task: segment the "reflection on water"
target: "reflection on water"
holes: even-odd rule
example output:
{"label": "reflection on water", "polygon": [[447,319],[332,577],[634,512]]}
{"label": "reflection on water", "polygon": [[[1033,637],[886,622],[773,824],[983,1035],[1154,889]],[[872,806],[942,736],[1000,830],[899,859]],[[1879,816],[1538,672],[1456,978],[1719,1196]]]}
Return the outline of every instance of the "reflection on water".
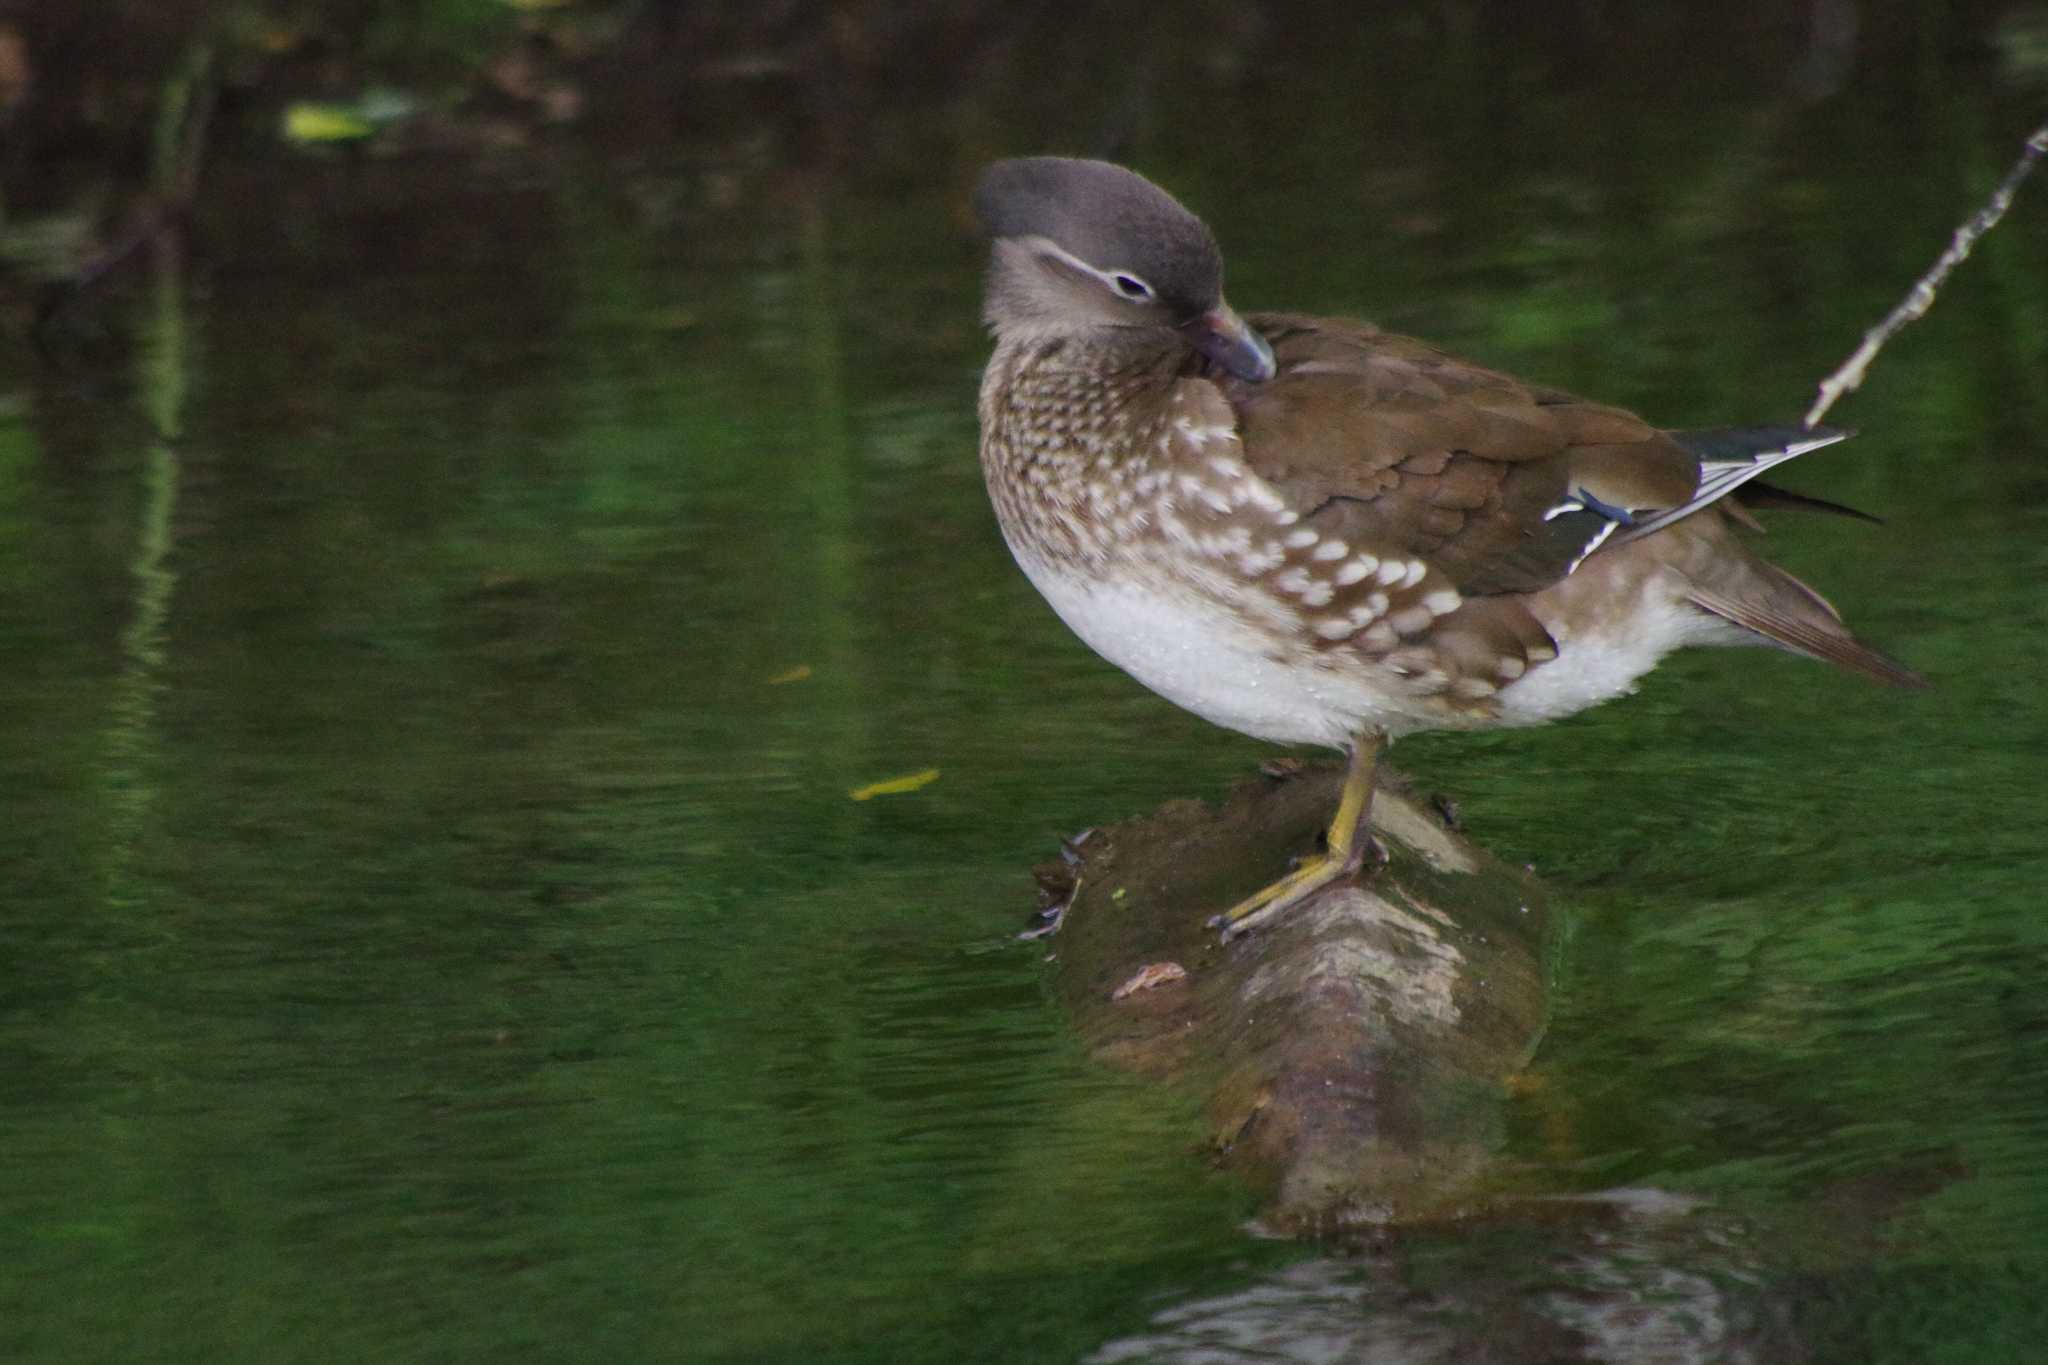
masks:
{"label": "reflection on water", "polygon": [[[41,1359],[556,1358],[933,1361],[1195,1359],[1861,1359],[1960,1341],[1969,1360],[2018,1360],[2038,1341],[2048,1176],[2048,1009],[2040,992],[2042,672],[2047,218],[2030,198],[1839,415],[1866,435],[1799,472],[1799,487],[1888,515],[1888,528],[1780,518],[1773,553],[1938,687],[1906,700],[1763,654],[1684,659],[1625,703],[1540,733],[1405,742],[1395,761],[1459,800],[1477,837],[1546,871],[1575,915],[1550,1034],[1514,1103],[1504,1180],[1513,1191],[1667,1190],[1557,1211],[1528,1201],[1347,1257],[1251,1241],[1247,1197],[1203,1168],[1200,1115],[1078,1056],[1041,990],[1046,948],[1012,942],[1031,903],[1028,866],[1073,830],[1224,785],[1268,751],[1172,711],[1083,653],[1007,562],[972,460],[978,256],[953,217],[973,155],[904,176],[771,191],[676,221],[641,216],[695,181],[615,196],[609,171],[570,168],[545,187],[398,164],[222,167],[223,202],[267,205],[260,225],[222,211],[183,309],[187,396],[171,485],[138,387],[116,374],[11,366],[0,414],[0,847],[9,869],[1,1005],[0,1352]],[[1782,417],[1892,298],[2010,152],[1993,95],[1915,87],[1927,117],[1901,145],[1891,84],[1760,111],[1749,87],[1615,105],[1617,73],[1525,92],[1514,121],[1432,91],[1344,83],[1335,66],[1296,73],[1350,92],[1306,122],[1246,87],[1201,111],[1205,143],[1162,132],[1130,149],[1218,225],[1237,302],[1367,311],[1506,366],[1686,423]],[[855,803],[852,789],[932,768],[931,785]]]}
{"label": "reflection on water", "polygon": [[1785,1240],[1809,1236],[1789,1228],[1785,1210],[1746,1217],[1693,1198],[1651,1189],[1617,1189],[1590,1195],[1528,1200],[1464,1225],[1391,1234],[1369,1252],[1304,1258],[1223,1293],[1191,1294],[1153,1312],[1142,1328],[1110,1340],[1083,1358],[1092,1365],[1132,1362],[1432,1365],[1590,1361],[1648,1365],[1767,1365],[1814,1360],[1914,1362],[1944,1359],[2026,1360],[2039,1349],[2038,1268],[1993,1257],[1971,1266],[1921,1259],[1895,1244],[1885,1266],[1837,1257],[1883,1244],[1869,1193],[1820,1192],[1831,1250],[1790,1274]]}
{"label": "reflection on water", "polygon": [[1387,1252],[1298,1261],[1243,1289],[1178,1304],[1155,1314],[1144,1331],[1110,1342],[1085,1358],[1091,1365],[1138,1361],[1236,1365],[1253,1362],[1298,1362],[1302,1365],[1451,1365],[1478,1360],[1511,1363],[1577,1360],[1733,1365],[1797,1358],[1798,1346],[1786,1329],[1787,1305],[1771,1303],[1748,1229],[1694,1201],[1653,1190],[1621,1190],[1525,1210],[1519,1226],[1478,1226],[1447,1234],[1403,1237]]}

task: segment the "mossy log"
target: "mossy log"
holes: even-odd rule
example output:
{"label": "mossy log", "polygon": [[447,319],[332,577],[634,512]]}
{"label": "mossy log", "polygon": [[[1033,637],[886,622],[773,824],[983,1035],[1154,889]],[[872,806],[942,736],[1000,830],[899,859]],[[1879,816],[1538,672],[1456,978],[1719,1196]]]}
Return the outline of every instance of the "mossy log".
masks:
{"label": "mossy log", "polygon": [[1078,885],[1056,939],[1058,989],[1084,1040],[1100,1058],[1194,1092],[1207,1108],[1217,1157],[1267,1196],[1262,1222],[1277,1232],[1309,1233],[1451,1215],[1483,1193],[1495,1165],[1508,1086],[1536,1044],[1545,1020],[1544,906],[1533,877],[1477,849],[1383,769],[1372,817],[1391,861],[1296,908],[1265,928],[1225,946],[1207,918],[1282,873],[1289,857],[1310,851],[1337,801],[1341,772],[1320,770],[1244,784],[1218,809],[1196,801],[1174,801],[1154,814],[1095,832],[1079,844]]}

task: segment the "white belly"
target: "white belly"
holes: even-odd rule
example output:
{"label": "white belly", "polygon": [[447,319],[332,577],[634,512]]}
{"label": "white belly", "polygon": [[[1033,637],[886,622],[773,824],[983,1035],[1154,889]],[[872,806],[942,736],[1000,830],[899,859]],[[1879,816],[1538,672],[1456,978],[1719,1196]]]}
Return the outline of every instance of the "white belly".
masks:
{"label": "white belly", "polygon": [[1188,594],[1170,594],[1138,578],[1124,577],[1111,584],[1056,569],[1029,555],[1018,554],[1020,566],[1065,623],[1096,652],[1163,697],[1217,725],[1277,743],[1311,743],[1345,748],[1362,729],[1379,728],[1397,735],[1444,724],[1414,700],[1372,684],[1370,671],[1356,666],[1340,670],[1341,654],[1328,655],[1328,666],[1308,668],[1286,665],[1274,658],[1271,641],[1218,605]]}
{"label": "white belly", "polygon": [[1492,717],[1449,709],[1427,696],[1417,696],[1358,656],[1330,650],[1315,667],[1283,664],[1265,636],[1217,604],[1185,591],[1167,592],[1143,575],[1126,574],[1112,583],[1052,566],[1033,554],[1019,553],[1017,562],[1065,623],[1097,653],[1161,696],[1212,723],[1276,743],[1346,746],[1364,729],[1378,729],[1394,737],[1423,730],[1535,725],[1557,720],[1634,690],[1635,682],[1680,646],[1748,643],[1754,637],[1684,602],[1680,585],[1657,574],[1636,585],[1636,601],[1576,634],[1546,621],[1559,646],[1559,658],[1537,666],[1497,694],[1498,714]]}
{"label": "white belly", "polygon": [[1637,586],[1635,600],[1625,609],[1603,613],[1598,623],[1573,634],[1555,619],[1543,621],[1558,645],[1559,657],[1533,669],[1498,695],[1502,725],[1517,726],[1555,721],[1634,690],[1636,682],[1669,653],[1686,646],[1756,643],[1756,637],[1691,605],[1685,598],[1682,581],[1656,574]]}

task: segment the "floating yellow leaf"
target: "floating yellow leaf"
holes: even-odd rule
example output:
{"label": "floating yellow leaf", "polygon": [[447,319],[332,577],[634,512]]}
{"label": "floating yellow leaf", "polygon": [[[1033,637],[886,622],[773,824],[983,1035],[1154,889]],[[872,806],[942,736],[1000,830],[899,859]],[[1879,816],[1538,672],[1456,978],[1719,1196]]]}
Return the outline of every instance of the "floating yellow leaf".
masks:
{"label": "floating yellow leaf", "polygon": [[899,794],[917,790],[938,779],[940,770],[933,768],[909,775],[876,782],[852,790],[848,793],[854,801],[865,801],[879,795]]}
{"label": "floating yellow leaf", "polygon": [[287,140],[297,143],[327,143],[357,140],[370,136],[376,128],[353,107],[331,104],[300,102],[287,107],[283,121],[283,135]]}
{"label": "floating yellow leaf", "polygon": [[767,685],[775,686],[805,680],[812,676],[812,669],[808,664],[796,666],[768,678]]}

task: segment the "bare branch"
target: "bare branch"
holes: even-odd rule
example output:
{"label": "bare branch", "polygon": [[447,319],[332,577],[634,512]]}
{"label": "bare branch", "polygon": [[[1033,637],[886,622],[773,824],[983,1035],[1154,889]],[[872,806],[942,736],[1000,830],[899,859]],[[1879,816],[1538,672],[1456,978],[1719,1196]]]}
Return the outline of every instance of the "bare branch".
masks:
{"label": "bare branch", "polygon": [[1926,313],[1935,300],[1937,290],[1956,266],[1966,259],[1977,242],[2001,220],[2020,185],[2044,153],[2048,153],[2048,123],[2031,134],[2022,153],[1984,205],[1954,232],[1951,242],[1929,270],[1918,279],[1901,302],[1878,325],[1867,332],[1856,351],[1820,383],[1816,400],[1804,417],[1804,426],[1814,427],[1841,396],[1860,387],[1868,367],[1885,344],[1905,326]]}

